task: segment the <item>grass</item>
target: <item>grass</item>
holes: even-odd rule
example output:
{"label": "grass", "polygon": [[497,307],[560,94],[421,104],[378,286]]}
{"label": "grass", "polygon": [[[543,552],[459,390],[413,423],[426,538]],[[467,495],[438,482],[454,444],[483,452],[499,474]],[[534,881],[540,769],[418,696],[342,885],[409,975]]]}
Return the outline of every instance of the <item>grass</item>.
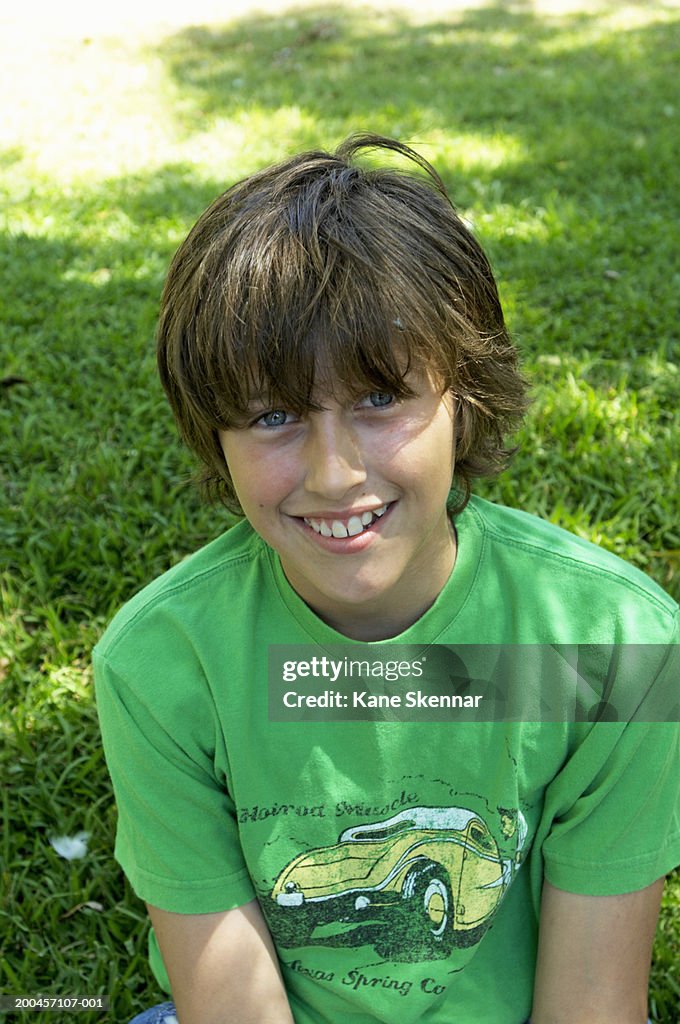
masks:
{"label": "grass", "polygon": [[[0,144],[0,260],[3,339],[0,394],[2,619],[0,641],[2,816],[0,934],[0,991],[112,994],[111,1021],[124,1021],[147,1003],[153,990],[145,959],[145,917],[111,858],[115,818],[93,710],[89,651],[114,610],[141,585],[228,525],[224,512],[203,507],[187,482],[193,467],[178,445],[153,366],[153,330],[163,276],[171,253],[208,201],[239,176],[305,146],[333,145],[351,130],[369,128],[411,140],[435,163],[493,259],[509,321],[535,385],[534,402],[513,468],[479,492],[547,517],[631,560],[679,597],[678,439],[677,201],[680,173],[674,150],[680,112],[675,87],[680,21],[675,4],[570,4],[561,16],[544,3],[519,2],[406,11],[317,5],[235,17],[230,23],[106,35],[4,33],[2,72],[7,78]],[[671,1024],[680,1018],[680,875],[669,881],[655,946],[651,1004],[654,1021]],[[67,863],[52,850],[50,835],[91,831],[88,857]]]}

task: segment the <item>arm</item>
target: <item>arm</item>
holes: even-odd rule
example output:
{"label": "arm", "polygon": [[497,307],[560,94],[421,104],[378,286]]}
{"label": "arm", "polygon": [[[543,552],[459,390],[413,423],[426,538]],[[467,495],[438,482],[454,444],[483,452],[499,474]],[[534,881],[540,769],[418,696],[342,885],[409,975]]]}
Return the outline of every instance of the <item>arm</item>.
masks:
{"label": "arm", "polygon": [[173,997],[181,1024],[294,1024],[272,941],[257,900],[236,909],[218,913],[190,915],[171,913],[149,905],[148,909],[170,980]]}
{"label": "arm", "polygon": [[664,882],[663,878],[641,891],[615,896],[584,896],[564,892],[545,882],[543,889],[532,1024],[643,1024],[647,1019],[648,980],[653,942]]}

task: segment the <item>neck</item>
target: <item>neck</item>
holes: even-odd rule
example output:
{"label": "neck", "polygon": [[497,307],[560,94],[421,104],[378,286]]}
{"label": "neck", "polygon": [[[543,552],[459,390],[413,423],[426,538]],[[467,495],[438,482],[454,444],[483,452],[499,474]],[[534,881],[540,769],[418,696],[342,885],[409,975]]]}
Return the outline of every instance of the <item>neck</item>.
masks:
{"label": "neck", "polygon": [[[403,633],[422,617],[435,602],[448,580],[454,567],[457,553],[457,539],[454,527],[449,518],[449,530],[446,547],[442,557],[437,560],[438,572],[426,574],[418,571],[402,579],[398,593],[377,603],[370,602],[360,607],[334,608],[331,614],[321,609],[312,607],[313,611],[329,626],[350,639],[365,642],[373,642],[390,639]],[[409,595],[408,605],[404,601],[404,593]],[[422,587],[424,579],[428,586]]]}

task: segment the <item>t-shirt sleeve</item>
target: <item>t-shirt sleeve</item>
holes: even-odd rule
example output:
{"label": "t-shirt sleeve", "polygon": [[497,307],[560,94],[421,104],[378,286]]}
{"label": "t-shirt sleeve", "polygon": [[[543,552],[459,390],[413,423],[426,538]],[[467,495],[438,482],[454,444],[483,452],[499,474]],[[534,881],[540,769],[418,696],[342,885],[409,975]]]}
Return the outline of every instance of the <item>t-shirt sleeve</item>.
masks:
{"label": "t-shirt sleeve", "polygon": [[[641,686],[647,698],[641,703],[639,715],[627,722],[595,722],[548,788],[544,810],[546,833],[542,844],[545,877],[552,885],[567,891],[590,895],[613,895],[642,889],[680,864],[680,726],[677,711],[679,647],[671,644],[657,676],[648,690]],[[660,709],[668,712],[669,721],[644,721],[646,706],[658,719]]]}
{"label": "t-shirt sleeve", "polygon": [[216,767],[216,750],[220,741],[208,694],[202,694],[200,686],[186,687],[186,697],[175,687],[169,687],[165,700],[158,680],[153,680],[153,665],[142,665],[134,686],[113,668],[105,656],[95,651],[94,666],[97,703],[105,754],[114,789],[118,810],[115,855],[139,898],[166,911],[181,913],[206,913],[227,910],[251,901],[255,894],[242,854],[234,806],[226,778]]}

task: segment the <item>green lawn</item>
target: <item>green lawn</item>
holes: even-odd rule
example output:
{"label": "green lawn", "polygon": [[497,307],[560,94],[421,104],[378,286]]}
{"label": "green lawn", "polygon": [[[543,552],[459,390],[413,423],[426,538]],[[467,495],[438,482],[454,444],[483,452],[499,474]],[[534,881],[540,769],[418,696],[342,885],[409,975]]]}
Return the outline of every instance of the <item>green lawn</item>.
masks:
{"label": "green lawn", "polygon": [[[678,156],[680,13],[675,3],[570,3],[565,14],[547,14],[548,3],[518,2],[419,13],[320,4],[199,27],[109,35],[66,33],[49,38],[28,30],[0,34],[2,112],[0,134],[2,360],[0,364],[0,564],[2,575],[0,763],[2,776],[0,992],[112,995],[111,1021],[122,1024],[151,997],[144,914],[112,860],[114,814],[93,711],[89,651],[115,609],[142,584],[229,525],[225,512],[202,506],[188,481],[193,467],[179,444],[154,371],[153,336],[160,288],[171,253],[209,200],[240,176],[305,146],[332,146],[354,129],[372,129],[410,141],[440,169],[459,208],[492,256],[510,325],[535,384],[534,401],[513,468],[479,492],[536,512],[622,555],[680,597],[678,471],[680,395],[677,242],[680,171]],[[652,990],[653,1020],[673,1024],[680,1020],[680,873],[669,883],[655,949]],[[88,857],[68,862],[49,846],[50,835],[91,831]],[[104,1019],[84,1012],[80,1024]]]}

